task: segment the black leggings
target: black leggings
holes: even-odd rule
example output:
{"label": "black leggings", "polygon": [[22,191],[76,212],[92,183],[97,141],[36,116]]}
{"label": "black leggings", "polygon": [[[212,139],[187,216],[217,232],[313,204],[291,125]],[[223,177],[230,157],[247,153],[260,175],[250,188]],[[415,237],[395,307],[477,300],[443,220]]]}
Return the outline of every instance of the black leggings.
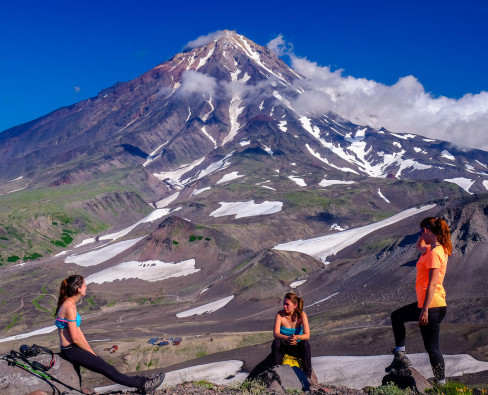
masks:
{"label": "black leggings", "polygon": [[142,388],[146,380],[145,376],[129,376],[121,373],[113,366],[105,361],[100,357],[73,344],[69,346],[61,348],[60,356],[73,364],[80,377],[80,385],[81,383],[81,377],[79,371],[80,366],[84,367],[94,372],[101,374],[115,382],[129,387]]}
{"label": "black leggings", "polygon": [[[419,325],[425,348],[429,356],[435,379],[440,380],[445,379],[445,366],[443,357],[439,345],[440,325],[446,314],[447,308],[443,307],[428,308],[428,325]],[[419,321],[421,309],[416,302],[394,311],[391,315],[392,324],[395,340],[396,347],[405,347],[406,333],[404,322]]]}
{"label": "black leggings", "polygon": [[309,342],[306,340],[302,340],[297,343],[297,345],[289,345],[285,344],[279,339],[275,339],[272,344],[272,350],[273,366],[281,364],[284,353],[301,359],[303,371],[308,378],[310,378],[312,373],[311,358],[311,354]]}

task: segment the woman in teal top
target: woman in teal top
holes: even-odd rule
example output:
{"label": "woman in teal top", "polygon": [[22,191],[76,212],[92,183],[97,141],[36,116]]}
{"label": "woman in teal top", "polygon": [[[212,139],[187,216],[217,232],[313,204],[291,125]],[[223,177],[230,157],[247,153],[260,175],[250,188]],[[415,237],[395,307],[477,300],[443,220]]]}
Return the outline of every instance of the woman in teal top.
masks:
{"label": "woman in teal top", "polygon": [[101,374],[115,382],[130,387],[135,387],[141,390],[143,394],[148,394],[160,386],[164,378],[164,373],[148,377],[142,376],[129,376],[119,372],[115,367],[105,361],[95,353],[88,343],[80,327],[81,323],[81,318],[76,308],[77,303],[86,293],[87,287],[84,278],[79,275],[72,275],[65,279],[61,284],[60,291],[56,313],[56,319],[55,324],[58,329],[61,350],[60,356],[74,365],[77,371],[81,381],[80,371],[79,367],[82,366],[90,370]]}
{"label": "woman in teal top", "polygon": [[280,365],[284,354],[292,355],[301,359],[303,371],[310,380],[312,373],[310,345],[308,341],[310,337],[310,330],[307,316],[303,309],[303,299],[299,298],[295,293],[287,293],[284,298],[283,303],[283,309],[276,314],[274,329],[274,340],[272,346],[272,351],[273,365]]}

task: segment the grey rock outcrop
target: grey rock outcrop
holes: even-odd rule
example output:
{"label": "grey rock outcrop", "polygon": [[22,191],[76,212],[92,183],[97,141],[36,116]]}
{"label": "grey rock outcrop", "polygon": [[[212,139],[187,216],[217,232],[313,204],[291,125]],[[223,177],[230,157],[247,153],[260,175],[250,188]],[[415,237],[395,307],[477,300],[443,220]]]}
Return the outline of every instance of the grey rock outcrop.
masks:
{"label": "grey rock outcrop", "polygon": [[256,379],[263,382],[269,390],[275,393],[285,393],[286,390],[291,390],[306,391],[310,390],[310,384],[307,378],[301,369],[287,365],[279,365],[268,369],[256,377]]}
{"label": "grey rock outcrop", "polygon": [[390,373],[382,378],[382,385],[393,384],[402,389],[406,389],[409,388],[419,393],[425,393],[426,389],[432,388],[432,386],[428,380],[419,372],[414,368],[405,369],[399,373]]}
{"label": "grey rock outcrop", "polygon": [[[57,354],[55,354],[55,364],[47,373],[56,380],[46,379],[17,365],[11,365],[4,359],[0,359],[0,393],[3,395],[19,395],[28,394],[37,391],[43,391],[49,394],[54,393],[56,387],[60,392],[75,393],[79,393],[80,389],[80,383],[78,374],[71,363],[63,359]],[[50,360],[50,356],[42,354],[29,360],[40,362],[43,364],[49,364]],[[28,365],[24,362],[19,360],[23,365]]]}

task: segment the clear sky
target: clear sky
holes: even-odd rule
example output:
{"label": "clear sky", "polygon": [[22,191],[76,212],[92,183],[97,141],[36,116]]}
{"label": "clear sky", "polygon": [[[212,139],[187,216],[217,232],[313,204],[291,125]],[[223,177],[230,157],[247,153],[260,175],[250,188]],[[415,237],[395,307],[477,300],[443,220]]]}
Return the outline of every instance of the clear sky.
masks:
{"label": "clear sky", "polygon": [[241,1],[89,0],[78,1],[66,0],[9,0],[0,5],[0,131],[31,120],[57,109],[96,95],[100,91],[120,81],[129,81],[181,51],[185,44],[199,36],[221,29],[234,30],[263,46],[280,34],[286,42],[292,44],[294,54],[332,70],[343,69],[342,75],[368,79],[391,86],[404,76],[413,75],[433,97],[445,96],[456,100],[468,93],[477,94],[488,89],[488,4],[486,0],[443,1],[391,0],[315,0],[287,1],[246,0]]}

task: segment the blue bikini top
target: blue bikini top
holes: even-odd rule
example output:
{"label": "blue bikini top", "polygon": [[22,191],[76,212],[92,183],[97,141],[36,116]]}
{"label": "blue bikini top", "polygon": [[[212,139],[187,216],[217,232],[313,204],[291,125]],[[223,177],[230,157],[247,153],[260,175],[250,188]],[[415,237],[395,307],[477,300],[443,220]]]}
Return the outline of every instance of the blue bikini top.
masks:
{"label": "blue bikini top", "polygon": [[[289,328],[282,326],[280,328],[280,333],[286,336],[298,335],[302,335],[303,333],[303,327],[301,324],[299,327],[295,328]],[[297,339],[297,342],[301,341]]]}
{"label": "blue bikini top", "polygon": [[56,319],[55,323],[56,327],[60,329],[64,329],[68,328],[68,322],[76,322],[78,328],[80,326],[81,322],[81,317],[78,312],[75,320],[62,319],[58,317],[56,317]]}

